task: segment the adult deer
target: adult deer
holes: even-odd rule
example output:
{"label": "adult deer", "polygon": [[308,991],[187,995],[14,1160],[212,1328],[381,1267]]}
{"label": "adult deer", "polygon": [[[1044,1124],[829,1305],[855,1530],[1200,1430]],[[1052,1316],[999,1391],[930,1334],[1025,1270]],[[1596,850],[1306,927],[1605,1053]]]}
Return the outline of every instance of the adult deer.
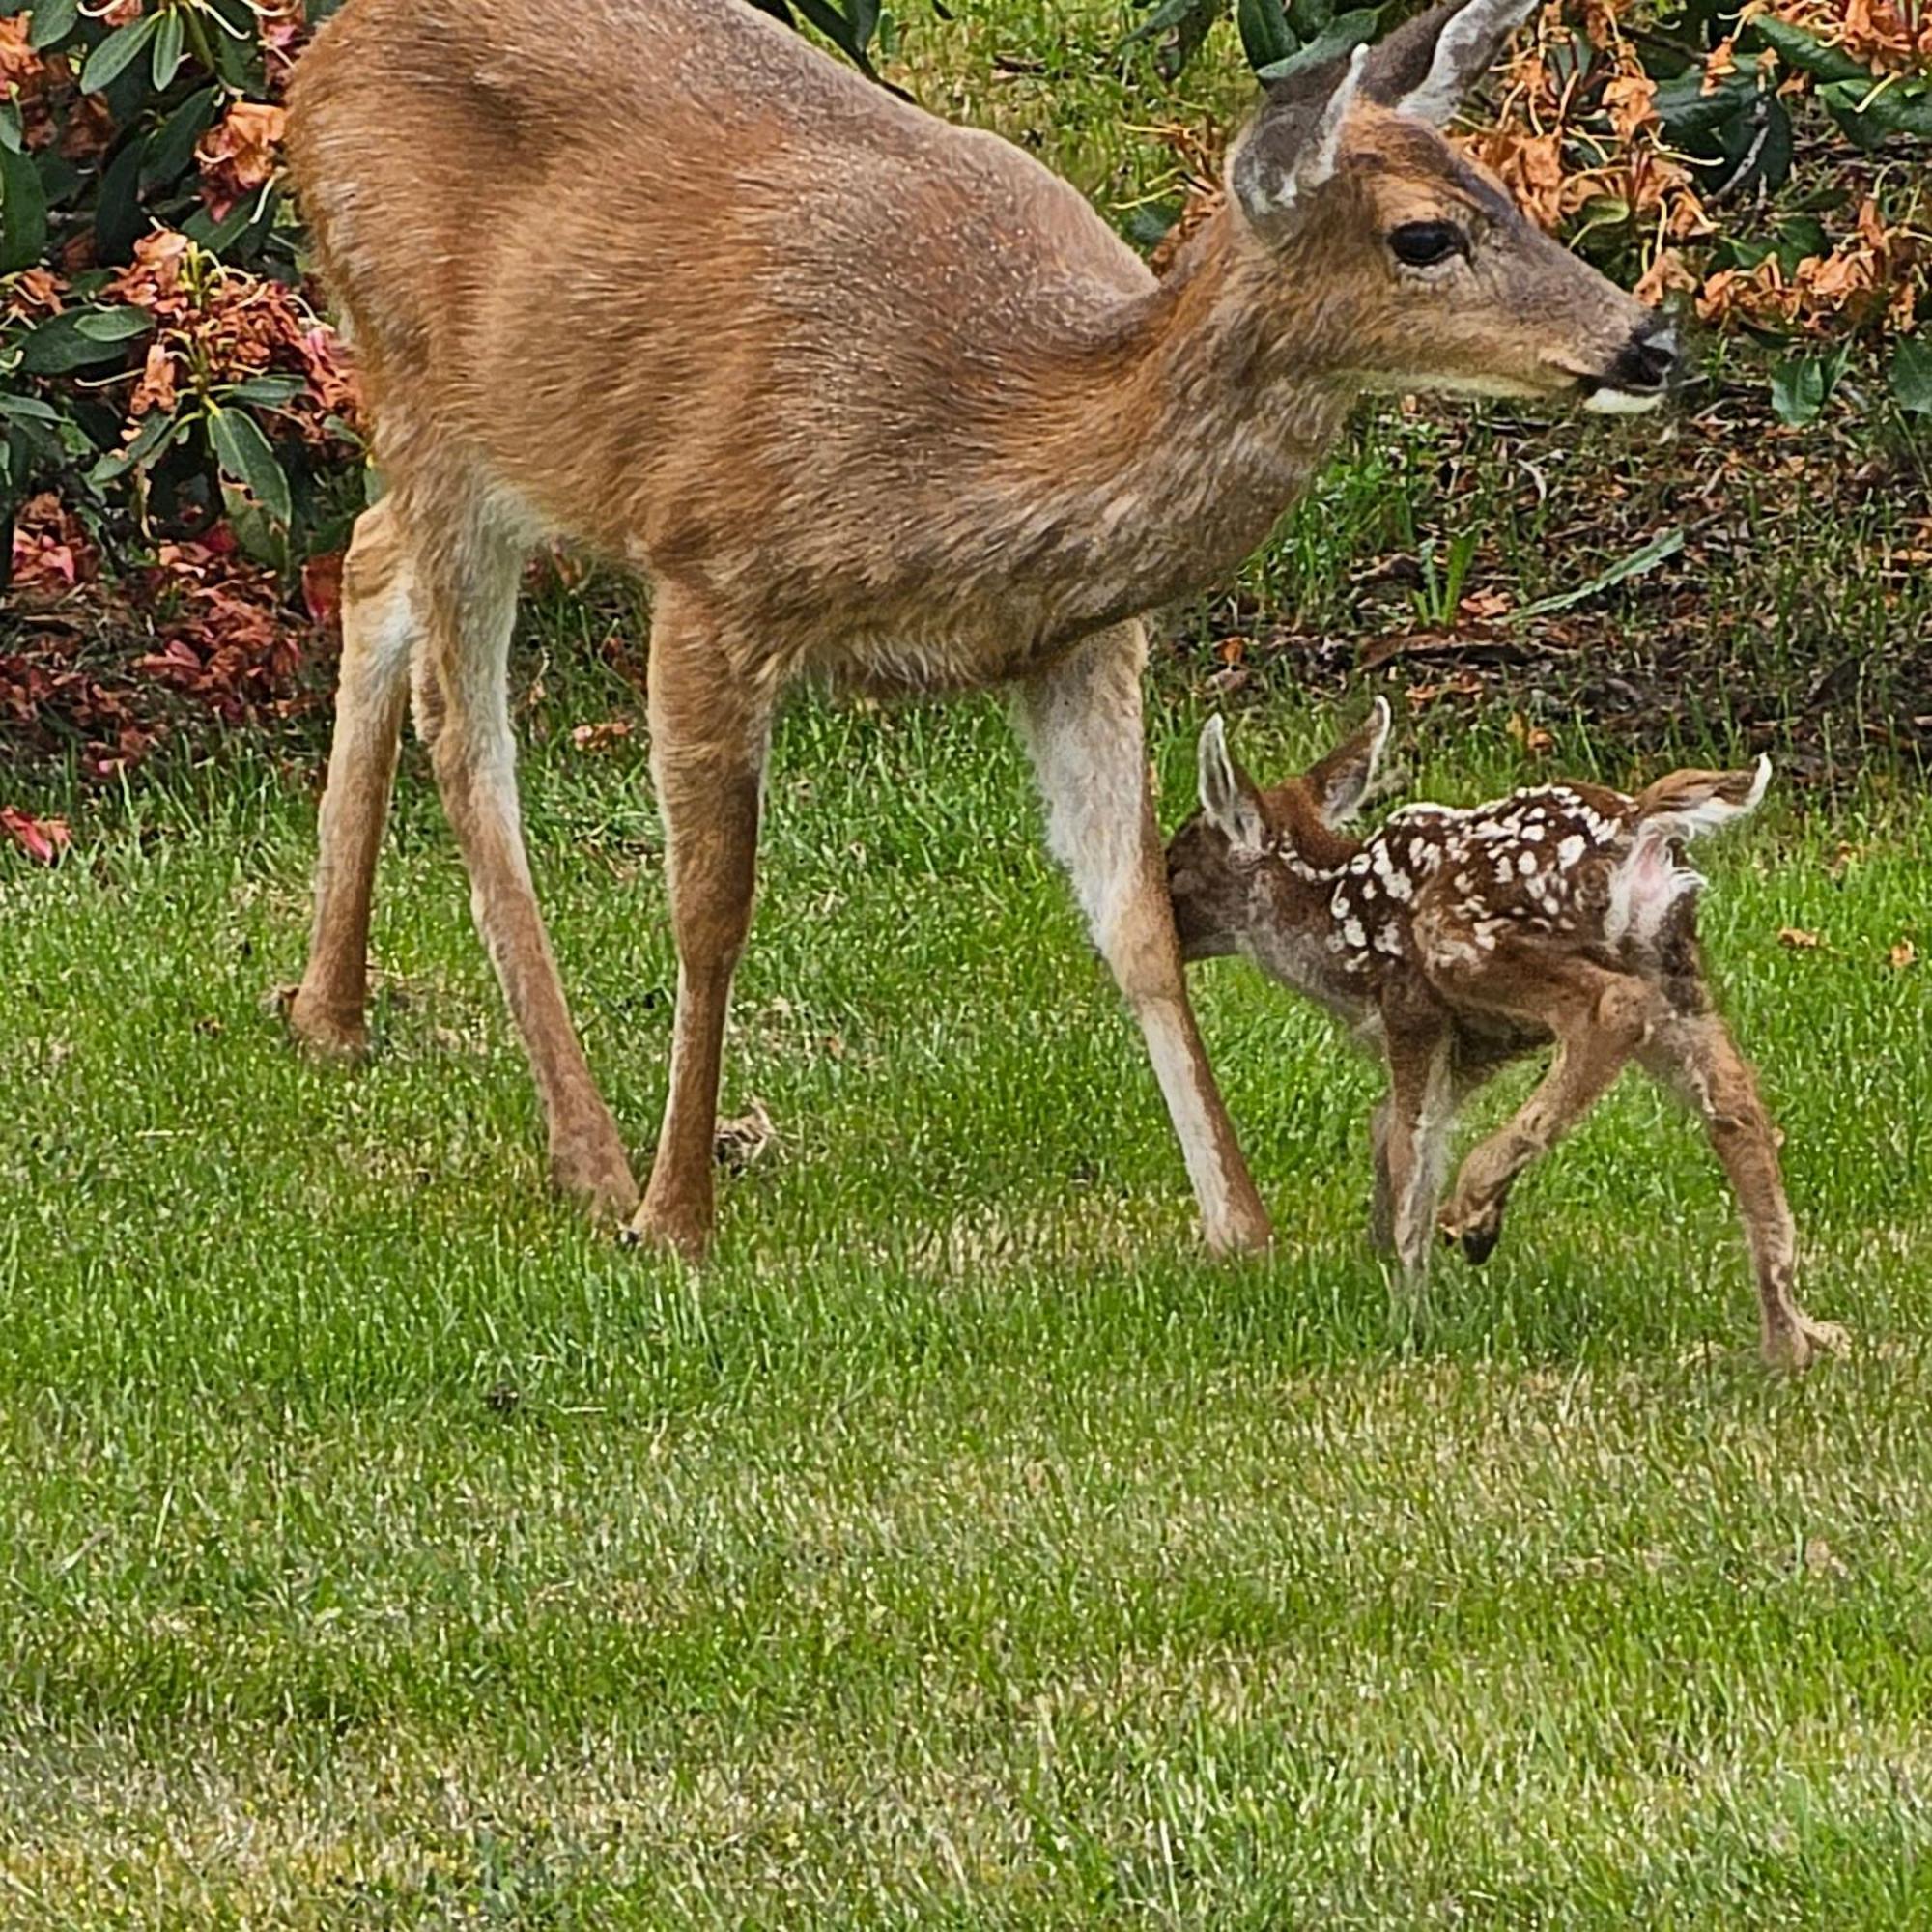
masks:
{"label": "adult deer", "polygon": [[[1361,391],[1449,389],[1639,408],[1660,397],[1676,356],[1660,321],[1540,233],[1436,132],[1525,9],[1525,0],[1441,5],[1368,50],[1277,87],[1231,154],[1228,200],[1159,283],[1069,185],[999,138],[943,124],[821,56],[741,0],[349,0],[301,63],[290,104],[289,148],[327,280],[353,327],[388,495],[359,521],[345,574],[344,649],[308,968],[290,1009],[296,1034],[325,1050],[362,1046],[370,891],[408,688],[471,881],[474,911],[542,1090],[554,1180],[656,1241],[697,1252],[713,1228],[712,1139],[729,985],[749,926],[768,724],[781,689],[804,671],[888,692],[1012,685],[1056,849],[1146,1039],[1213,1247],[1259,1248],[1270,1234],[1189,1009],[1146,782],[1140,700],[1144,611],[1212,582],[1257,546],[1312,474]],[[646,571],[655,584],[647,700],[680,971],[667,1114],[641,1207],[620,1137],[579,1047],[533,893],[519,822],[505,667],[522,560],[537,541],[560,536]]]}
{"label": "adult deer", "polygon": [[1554,1043],[1549,1072],[1511,1120],[1469,1152],[1438,1225],[1476,1264],[1490,1257],[1515,1179],[1591,1110],[1633,1060],[1690,1101],[1700,1114],[1737,1199],[1759,1292],[1761,1351],[1772,1366],[1804,1369],[1817,1350],[1845,1347],[1843,1329],[1812,1319],[1795,1299],[1796,1235],[1781,1178],[1776,1130],[1705,981],[1694,917],[1703,880],[1686,862],[1685,842],[1753,811],[1770,780],[1768,759],[1749,771],[1677,770],[1633,797],[1585,782],[1536,786],[1472,809],[1406,806],[1362,840],[1341,830],[1370,790],[1391,718],[1380,699],[1370,722],[1304,775],[1264,792],[1230,757],[1220,719],[1211,720],[1199,748],[1202,811],[1176,834],[1168,857],[1179,936],[1189,960],[1234,952],[1325,1006],[1378,1048],[1390,1074],[1389,1094],[1375,1114],[1375,1236],[1418,1289],[1435,1235],[1450,1133],[1461,1104],[1509,1064]]}

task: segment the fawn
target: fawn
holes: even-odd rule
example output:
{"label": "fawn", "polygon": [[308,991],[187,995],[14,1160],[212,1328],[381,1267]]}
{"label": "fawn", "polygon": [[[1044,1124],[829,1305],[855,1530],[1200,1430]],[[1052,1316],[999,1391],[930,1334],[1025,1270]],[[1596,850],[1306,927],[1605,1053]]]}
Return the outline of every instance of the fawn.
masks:
{"label": "fawn", "polygon": [[1210,719],[1199,746],[1200,811],[1174,836],[1167,860],[1178,931],[1187,960],[1235,952],[1331,1009],[1385,1058],[1391,1088],[1374,1116],[1374,1238],[1418,1290],[1435,1230],[1453,1119],[1468,1096],[1505,1065],[1554,1041],[1550,1069],[1515,1117],[1467,1154],[1438,1226],[1477,1264],[1492,1252],[1513,1180],[1592,1109],[1633,1059],[1697,1107],[1735,1192],[1756,1275],[1764,1357],[1775,1366],[1804,1368],[1816,1350],[1842,1347],[1844,1331],[1809,1318],[1794,1298],[1795,1231],[1780,1177],[1776,1137],[1750,1071],[1715,1009],[1702,970],[1694,918],[1702,878],[1686,864],[1683,841],[1754,810],[1769,781],[1769,760],[1747,772],[1674,771],[1633,798],[1587,782],[1535,786],[1468,810],[1408,805],[1362,840],[1339,831],[1369,792],[1391,722],[1387,701],[1378,698],[1369,722],[1305,774],[1264,792],[1231,758],[1221,719]]}
{"label": "fawn", "polygon": [[[288,151],[322,269],[355,344],[385,496],[359,519],[345,568],[342,657],[307,968],[288,1010],[297,1037],[330,1054],[363,1049],[371,888],[409,696],[470,879],[472,908],[541,1090],[554,1182],[655,1242],[696,1254],[714,1226],[713,1137],[730,983],[750,924],[769,725],[781,692],[803,673],[887,694],[1009,686],[1045,803],[1048,836],[1144,1037],[1214,1248],[1260,1248],[1271,1232],[1199,1040],[1163,882],[1142,743],[1143,612],[1219,580],[1269,533],[1365,391],[1445,389],[1643,410],[1665,394],[1679,358],[1665,324],[1542,233],[1439,132],[1530,0],[1445,0],[1382,42],[1277,84],[1230,154],[1226,198],[1160,281],[1068,185],[1002,139],[944,124],[827,58],[745,0],[350,0],[320,30],[291,84]],[[641,1205],[624,1145],[579,1044],[538,907],[521,831],[506,669],[522,563],[534,544],[559,539],[651,578],[647,711],[679,970],[665,1120]]]}

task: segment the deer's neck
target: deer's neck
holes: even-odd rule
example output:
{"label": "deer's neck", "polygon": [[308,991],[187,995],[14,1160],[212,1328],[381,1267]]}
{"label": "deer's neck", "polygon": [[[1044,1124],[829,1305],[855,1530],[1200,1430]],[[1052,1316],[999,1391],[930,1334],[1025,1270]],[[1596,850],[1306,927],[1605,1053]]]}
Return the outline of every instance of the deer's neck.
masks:
{"label": "deer's neck", "polygon": [[1040,527],[1078,534],[1070,580],[1092,584],[1096,619],[1127,615],[1201,590],[1231,571],[1258,547],[1322,464],[1354,398],[1346,382],[1323,372],[1325,357],[1282,294],[1293,266],[1261,254],[1223,208],[1203,227],[1161,286],[1125,304],[1094,338],[1052,351],[1030,403],[1037,433],[1026,458],[1035,474],[1028,493]]}

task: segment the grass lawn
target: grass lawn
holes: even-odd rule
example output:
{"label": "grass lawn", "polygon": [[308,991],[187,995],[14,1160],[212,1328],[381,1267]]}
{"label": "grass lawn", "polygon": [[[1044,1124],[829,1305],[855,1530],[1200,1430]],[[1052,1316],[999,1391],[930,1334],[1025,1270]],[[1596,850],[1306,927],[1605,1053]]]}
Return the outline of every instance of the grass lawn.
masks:
{"label": "grass lawn", "polygon": [[[302,963],[317,740],[239,738],[205,765],[180,751],[105,802],[1,756],[0,800],[71,814],[78,843],[57,868],[0,857],[0,1927],[1883,1927],[1932,1924],[1932,805],[1907,773],[1931,665],[1922,457],[1835,412],[1794,440],[1733,409],[1721,376],[1691,414],[1632,429],[1382,409],[1232,592],[1172,618],[1152,711],[1169,826],[1188,809],[1200,673],[1216,671],[1246,762],[1270,778],[1312,754],[1385,641],[1408,795],[1469,801],[1558,768],[1613,779],[1770,748],[1796,774],[1749,827],[1702,848],[1714,971],[1782,1124],[1810,1311],[1853,1329],[1857,1352],[1794,1382],[1762,1372],[1742,1241],[1698,1130],[1634,1080],[1521,1186],[1490,1266],[1439,1264],[1429,1319],[1399,1327],[1365,1233],[1375,1071],[1311,1012],[1229,961],[1197,975],[1204,1025],[1281,1239],[1265,1263],[1209,1263],[1145,1058],[1040,850],[1023,764],[992,702],[886,713],[799,701],[778,735],[761,909],[732,1025],[725,1111],[769,1110],[775,1140],[724,1191],[722,1251],[703,1273],[620,1249],[547,1197],[536,1101],[469,920],[458,862],[412,750],[378,905],[376,1056],[353,1072],[295,1056],[263,997]],[[566,727],[640,708],[588,670],[618,609],[592,591],[540,600],[519,668],[534,864],[591,1058],[641,1158],[661,1105],[673,976],[642,734],[581,752]],[[1130,0],[989,0],[912,27],[891,70],[937,108],[1025,139],[1126,224],[1184,185],[1176,143],[1248,99],[1230,28],[1175,89],[1119,51]],[[1671,526],[1690,532],[1675,561],[1608,596],[1569,596]],[[1448,647],[1465,588],[1491,615],[1557,594],[1562,616]],[[1480,1127],[1522,1093],[1526,1068],[1475,1110]]]}
{"label": "grass lawn", "polygon": [[[760,924],[741,981],[726,1106],[768,1105],[777,1143],[725,1195],[723,1255],[701,1275],[616,1249],[544,1196],[536,1109],[413,753],[379,913],[378,1056],[356,1073],[304,1065],[260,1003],[300,961],[311,810],[253,753],[137,794],[57,870],[0,862],[0,1921],[22,1925],[1900,1925],[1932,1916],[1932,1559],[1927,968],[1888,958],[1926,926],[1928,811],[1872,786],[1827,824],[1776,810],[1712,847],[1707,929],[1736,1022],[1782,1118],[1812,1310],[1855,1328],[1859,1353],[1791,1385],[1759,1371],[1741,1243],[1695,1129],[1634,1082],[1527,1182],[1490,1267],[1439,1266],[1433,1321],[1400,1335],[1362,1232],[1374,1068],[1232,961],[1200,972],[1204,1020],[1283,1238],[1267,1264],[1204,1259],[1150,1073],[1037,842],[1023,767],[992,704],[871,716],[803,702],[780,733]],[[559,730],[527,762],[537,866],[594,1062],[639,1144],[661,1099],[672,965],[639,741],[586,757]],[[1257,767],[1283,770],[1331,721],[1283,708],[1242,724]],[[1499,757],[1424,755],[1423,787],[1465,799],[1516,776]],[[1175,703],[1157,725],[1168,820],[1183,810],[1195,718]]]}

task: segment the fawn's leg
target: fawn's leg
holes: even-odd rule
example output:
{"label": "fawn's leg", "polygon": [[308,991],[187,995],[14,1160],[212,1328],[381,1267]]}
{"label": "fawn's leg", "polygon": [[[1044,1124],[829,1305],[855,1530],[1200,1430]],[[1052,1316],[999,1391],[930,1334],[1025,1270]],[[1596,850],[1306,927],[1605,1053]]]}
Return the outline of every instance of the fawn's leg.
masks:
{"label": "fawn's leg", "polygon": [[416,663],[417,725],[428,742],[439,787],[469,876],[473,916],[526,1046],[546,1114],[553,1183],[604,1216],[620,1217],[634,1207],[638,1194],[615,1123],[592,1077],[574,1028],[533,887],[523,838],[507,695],[507,665],[523,550],[465,511],[450,518],[450,527],[427,527],[411,506],[417,528],[415,604],[425,639]]}
{"label": "fawn's leg", "polygon": [[[1517,960],[1507,939],[1476,966],[1455,973],[1452,996],[1548,1029],[1556,1037],[1556,1052],[1547,1075],[1513,1118],[1467,1154],[1440,1224],[1445,1235],[1461,1241],[1472,1260],[1484,1259],[1495,1244],[1508,1193],[1518,1176],[1581,1120],[1610,1087],[1643,1042],[1660,1009],[1659,996],[1640,979],[1604,969],[1584,959],[1537,953]],[[1434,973],[1440,984],[1452,976]]]}
{"label": "fawn's leg", "polygon": [[1660,1027],[1644,1052],[1645,1066],[1697,1108],[1733,1188],[1745,1230],[1760,1299],[1762,1353],[1772,1367],[1796,1370],[1807,1367],[1816,1350],[1838,1350],[1849,1345],[1845,1330],[1835,1324],[1812,1320],[1795,1299],[1796,1232],[1782,1182],[1776,1135],[1751,1070],[1717,1013],[1675,1016]]}
{"label": "fawn's leg", "polygon": [[1455,1111],[1451,1037],[1445,1027],[1429,1015],[1419,1014],[1385,1026],[1384,1044],[1391,1089],[1378,1116],[1384,1122],[1379,1165],[1385,1172],[1385,1182],[1378,1174],[1378,1194],[1386,1190],[1390,1240],[1411,1301],[1419,1301],[1424,1288]]}
{"label": "fawn's leg", "polygon": [[1188,1169],[1208,1246],[1219,1252],[1262,1249],[1272,1238],[1269,1218],[1251,1179],[1210,1068],[1188,998],[1166,882],[1165,862],[1149,791],[1140,680],[1146,645],[1137,621],[1096,634],[1019,688],[1016,724],[1037,772],[1052,850],[1066,867],[1090,927],[1140,1026]]}
{"label": "fawn's leg", "polygon": [[679,966],[668,1088],[663,1123],[645,1196],[631,1226],[634,1236],[696,1258],[709,1242],[714,1221],[714,1151],[723,1044],[734,971],[748,935],[753,907],[762,783],[770,717],[769,699],[735,683],[695,597],[661,583],[653,615],[648,681],[652,765],[667,836],[668,884]]}
{"label": "fawn's leg", "polygon": [[[1392,1098],[1386,1095],[1373,1112],[1370,1124],[1374,1177],[1370,1215],[1370,1242],[1378,1253],[1395,1254],[1395,1193],[1389,1166],[1388,1141],[1393,1114]],[[1467,1057],[1460,1040],[1454,1049],[1448,1115],[1441,1136],[1441,1148],[1446,1154],[1448,1131],[1466,1100],[1507,1064],[1505,1057]],[[1439,1196],[1439,1180],[1434,1192]]]}
{"label": "fawn's leg", "polygon": [[342,649],[327,781],[321,810],[311,946],[303,977],[289,1005],[289,1025],[299,1040],[322,1052],[353,1056],[366,1046],[367,952],[373,881],[394,776],[415,634],[411,593],[412,567],[407,538],[389,498],[358,518],[343,569]]}

